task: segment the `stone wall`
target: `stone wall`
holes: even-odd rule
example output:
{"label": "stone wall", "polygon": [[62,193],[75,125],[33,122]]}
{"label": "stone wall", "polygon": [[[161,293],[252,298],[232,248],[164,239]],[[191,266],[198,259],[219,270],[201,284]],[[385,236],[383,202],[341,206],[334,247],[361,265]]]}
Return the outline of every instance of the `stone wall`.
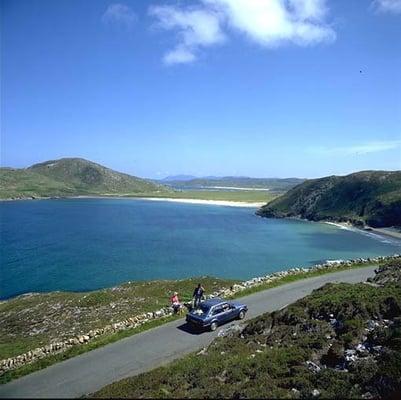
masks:
{"label": "stone wall", "polygon": [[[15,357],[5,359],[0,361],[0,375],[10,370],[15,369],[49,356],[61,353],[73,347],[85,344],[100,336],[113,334],[124,330],[136,328],[152,320],[164,318],[172,315],[173,311],[171,307],[165,307],[153,312],[144,313],[104,327],[99,329],[92,330],[84,334],[73,337],[60,342],[53,342],[43,347],[37,348]],[[356,264],[366,264],[377,263],[401,258],[401,255],[396,254],[392,256],[371,258],[360,258],[352,260],[343,260],[329,261],[323,264],[318,264],[311,267],[296,267],[286,270],[273,273],[265,276],[253,278],[249,280],[234,285],[230,288],[224,288],[206,296],[206,298],[223,297],[227,297],[247,289],[274,282],[287,276],[317,271],[327,269],[350,267]]]}

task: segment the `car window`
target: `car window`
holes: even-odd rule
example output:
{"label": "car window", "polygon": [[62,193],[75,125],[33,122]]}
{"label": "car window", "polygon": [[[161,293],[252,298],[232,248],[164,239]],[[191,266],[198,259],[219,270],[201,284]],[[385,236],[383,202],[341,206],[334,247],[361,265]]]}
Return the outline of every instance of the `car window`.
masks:
{"label": "car window", "polygon": [[206,305],[202,304],[200,305],[200,309],[201,309],[203,313],[207,314],[209,311],[210,307]]}
{"label": "car window", "polygon": [[217,307],[213,309],[212,315],[217,315],[223,312],[223,311],[222,307]]}

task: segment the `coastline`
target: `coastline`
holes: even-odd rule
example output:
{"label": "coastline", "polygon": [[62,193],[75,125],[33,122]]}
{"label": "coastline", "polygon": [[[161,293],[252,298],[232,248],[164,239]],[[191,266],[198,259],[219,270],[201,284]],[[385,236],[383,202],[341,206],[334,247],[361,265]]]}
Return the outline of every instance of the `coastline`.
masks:
{"label": "coastline", "polygon": [[257,208],[261,207],[267,203],[265,202],[252,202],[228,200],[216,200],[194,199],[185,198],[163,197],[136,196],[124,195],[77,195],[75,196],[65,196],[43,197],[32,197],[13,199],[0,199],[0,201],[11,201],[34,200],[48,200],[71,199],[126,199],[137,200],[160,201],[174,202],[192,204],[214,205],[223,206],[240,207]]}
{"label": "coastline", "polygon": [[[111,195],[104,194],[102,195],[86,195],[64,196],[40,197],[31,197],[12,199],[0,199],[0,202],[30,200],[47,200],[70,199],[123,199],[140,200],[173,202],[190,204],[209,205],[249,208],[259,208],[265,205],[267,202],[252,202],[228,200],[217,200],[195,199],[184,198],[162,197],[158,197],[123,195]],[[337,222],[322,220],[318,221],[314,221],[299,217],[285,217],[280,219],[293,219],[301,221],[314,222],[322,223],[334,226],[340,229],[353,231],[366,234],[369,233],[386,238],[401,240],[401,232],[392,230],[391,227],[376,228],[369,226],[362,227],[356,226],[348,222]]]}
{"label": "coastline", "polygon": [[384,236],[393,238],[401,240],[401,232],[394,231],[388,228],[375,228],[368,226],[364,228],[362,228],[356,227],[351,224],[347,222],[338,222],[322,221],[325,223],[331,225],[336,226],[341,229],[348,230],[356,231],[357,232],[359,231],[363,233],[371,233],[375,234],[379,236]]}
{"label": "coastline", "polygon": [[267,203],[261,202],[246,202],[236,201],[214,200],[195,199],[175,198],[171,198],[165,197],[167,198],[147,197],[136,197],[136,199],[148,200],[153,201],[162,201],[173,202],[193,204],[214,205],[225,206],[238,207],[242,207],[257,208],[262,206]]}
{"label": "coastline", "polygon": [[[143,312],[104,326],[100,328],[92,329],[87,332],[76,331],[73,336],[57,342],[49,338],[49,344],[33,349],[27,349],[25,353],[0,360],[0,384],[22,376],[63,360],[115,341],[180,317],[179,315],[174,316],[170,306],[165,306],[161,308],[159,303],[157,311]],[[349,260],[333,260],[307,267],[294,267],[232,284],[231,287],[222,287],[208,294],[206,298],[222,297],[230,299],[240,297],[295,281],[310,278],[324,274],[355,268],[378,266],[385,262],[401,259],[400,253],[386,256],[380,256],[372,258],[360,258]],[[87,296],[87,292],[81,292],[81,295]],[[113,291],[116,287],[105,290]],[[88,341],[93,343],[88,347]],[[19,300],[15,297],[12,301]],[[156,283],[159,281],[147,281]],[[47,292],[47,296],[52,295]]]}

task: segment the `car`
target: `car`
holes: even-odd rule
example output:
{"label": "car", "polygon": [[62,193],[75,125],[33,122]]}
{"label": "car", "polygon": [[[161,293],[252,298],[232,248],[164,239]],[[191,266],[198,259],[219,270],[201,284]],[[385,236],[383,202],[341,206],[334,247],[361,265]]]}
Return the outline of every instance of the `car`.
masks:
{"label": "car", "polygon": [[235,319],[243,319],[245,316],[248,309],[246,305],[239,302],[226,300],[219,298],[213,298],[201,302],[198,308],[191,310],[186,316],[187,323],[194,327],[204,329],[208,328],[213,332],[218,326]]}

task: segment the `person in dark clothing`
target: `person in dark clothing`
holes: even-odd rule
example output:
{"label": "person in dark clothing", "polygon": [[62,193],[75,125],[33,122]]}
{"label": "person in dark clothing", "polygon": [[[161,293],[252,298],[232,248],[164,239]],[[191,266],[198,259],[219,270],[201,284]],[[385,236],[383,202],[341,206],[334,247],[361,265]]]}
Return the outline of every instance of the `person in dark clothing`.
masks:
{"label": "person in dark clothing", "polygon": [[197,308],[199,305],[202,299],[204,293],[204,289],[201,285],[200,282],[195,289],[193,294],[194,302],[194,308]]}

